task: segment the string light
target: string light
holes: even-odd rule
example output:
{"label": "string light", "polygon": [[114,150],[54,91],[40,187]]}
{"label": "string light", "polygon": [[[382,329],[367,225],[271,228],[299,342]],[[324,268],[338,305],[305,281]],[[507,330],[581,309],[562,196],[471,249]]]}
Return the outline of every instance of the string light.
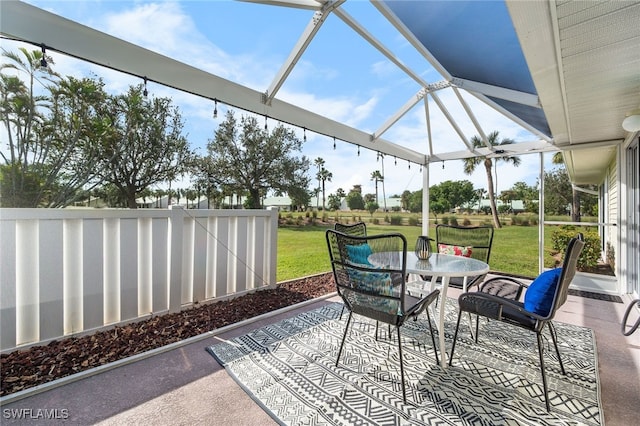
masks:
{"label": "string light", "polygon": [[307,140],[306,132],[306,128],[303,128],[303,141],[306,142]]}
{"label": "string light", "polygon": [[397,158],[398,157],[394,156],[394,165],[397,165]]}
{"label": "string light", "polygon": [[144,83],[143,96],[147,97],[148,93],[147,86],[147,78],[145,75],[144,79]]}
{"label": "string light", "polygon": [[358,145],[357,148],[357,155],[360,156],[360,145]]}
{"label": "string light", "polygon": [[409,160],[408,162],[408,167],[409,171],[411,167],[411,164]]}
{"label": "string light", "polygon": [[380,152],[377,152],[376,159],[377,162],[379,162],[380,154]]}
{"label": "string light", "polygon": [[268,130],[268,126],[267,121],[268,118],[265,114],[265,123],[264,127],[265,131]]}
{"label": "string light", "polygon": [[423,169],[422,164],[420,166],[420,171],[422,174]]}
{"label": "string light", "polygon": [[442,168],[444,171],[445,166],[444,161],[442,161]]}
{"label": "string light", "polygon": [[335,151],[336,147],[336,139],[334,135],[333,140],[333,148]]}
{"label": "string light", "polygon": [[217,104],[217,99],[214,99],[214,105],[213,118],[216,119],[218,115]]}
{"label": "string light", "polygon": [[46,68],[48,65],[46,59],[46,48],[44,44],[42,44],[41,47],[42,53],[42,57],[40,61],[40,66],[44,68]]}

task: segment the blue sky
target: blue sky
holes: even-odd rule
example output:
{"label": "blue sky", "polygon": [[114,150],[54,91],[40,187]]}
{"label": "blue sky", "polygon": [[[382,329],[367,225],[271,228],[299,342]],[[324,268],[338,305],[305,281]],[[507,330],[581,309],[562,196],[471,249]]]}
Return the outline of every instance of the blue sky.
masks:
{"label": "blue sky", "polygon": [[[312,16],[312,11],[232,1],[58,1],[27,1],[34,5],[260,91],[267,89]],[[279,98],[339,121],[367,131],[375,131],[417,92],[419,87],[336,16],[329,17],[278,94]],[[326,184],[327,193],[333,192],[339,187],[348,192],[354,184],[361,184],[365,193],[374,193],[374,183],[370,180],[371,172],[382,169],[375,152],[364,149],[357,156],[357,147],[338,140],[335,151],[332,139],[306,131],[308,137],[302,153],[312,160],[321,156],[334,179]],[[422,78],[432,83],[443,79],[369,2],[352,0],[346,3],[345,10],[404,62],[420,72]],[[151,95],[172,97],[181,110],[190,144],[204,154],[204,147],[223,118],[226,106],[218,104],[218,119],[213,119],[213,102],[149,83]],[[427,137],[423,103],[419,104],[383,135],[385,139],[404,144],[422,152],[427,152]],[[53,52],[56,71],[69,75],[95,74],[105,79],[107,90],[116,93],[124,91],[130,84],[140,84],[139,79],[84,63]],[[419,167],[413,163],[409,170],[407,162],[387,157],[384,163],[386,196],[421,189],[422,179]],[[498,163],[498,191],[508,189],[515,181],[524,181],[531,185],[535,184],[539,166],[539,155],[523,156],[520,168]],[[534,139],[529,133],[487,107],[475,111],[486,134],[497,129],[501,136],[527,142]],[[486,188],[486,176],[482,168],[469,176],[463,173],[461,160],[431,166],[430,183],[436,184],[445,180],[469,179],[478,188]],[[436,108],[431,108],[433,140],[442,152],[463,150],[462,142]],[[468,139],[476,133],[470,124],[460,121]],[[455,118],[461,117],[462,108],[453,106],[451,111]],[[440,93],[446,104],[453,100],[453,94]],[[2,46],[11,49],[16,45],[3,39]],[[470,96],[465,98],[475,107],[480,102]],[[311,167],[310,174],[314,177],[316,169]],[[270,126],[276,125],[276,121],[268,120]],[[303,130],[297,129],[300,138]]]}

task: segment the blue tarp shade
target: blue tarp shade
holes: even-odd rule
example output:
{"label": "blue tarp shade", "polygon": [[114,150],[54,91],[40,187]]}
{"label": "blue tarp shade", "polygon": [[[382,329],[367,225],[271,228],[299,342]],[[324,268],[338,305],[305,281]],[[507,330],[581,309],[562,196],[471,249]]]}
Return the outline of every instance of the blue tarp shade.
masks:
{"label": "blue tarp shade", "polygon": [[[386,0],[385,4],[447,71],[454,77],[535,95],[537,92],[505,3],[500,1],[403,1]],[[552,135],[542,109],[495,98],[489,98],[494,102],[548,136]]]}

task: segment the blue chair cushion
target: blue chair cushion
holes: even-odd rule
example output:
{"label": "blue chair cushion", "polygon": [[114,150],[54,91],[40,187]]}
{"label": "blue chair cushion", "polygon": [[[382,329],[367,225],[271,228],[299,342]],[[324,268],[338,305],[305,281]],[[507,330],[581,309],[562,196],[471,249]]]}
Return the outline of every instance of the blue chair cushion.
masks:
{"label": "blue chair cushion", "polygon": [[555,291],[563,268],[557,268],[546,271],[541,274],[530,284],[525,293],[524,300],[524,307],[527,311],[535,313],[542,316],[547,316],[551,308]]}
{"label": "blue chair cushion", "polygon": [[366,244],[354,245],[346,245],[347,253],[350,262],[353,263],[369,266],[373,266],[368,260],[368,258],[372,253],[371,247],[365,243]]}

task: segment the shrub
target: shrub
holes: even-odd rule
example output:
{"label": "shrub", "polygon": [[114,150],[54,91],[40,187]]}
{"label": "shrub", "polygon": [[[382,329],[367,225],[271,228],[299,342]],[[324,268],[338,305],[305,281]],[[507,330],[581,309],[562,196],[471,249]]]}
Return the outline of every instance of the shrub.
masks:
{"label": "shrub", "polygon": [[511,224],[514,225],[520,225],[522,221],[522,219],[515,215],[512,215],[511,218]]}
{"label": "shrub", "polygon": [[306,212],[305,210],[305,217],[309,218],[310,217],[310,213],[308,209]]}
{"label": "shrub", "polygon": [[395,216],[391,216],[390,219],[390,224],[393,225],[401,225],[402,223],[402,216],[397,215]]}
{"label": "shrub", "polygon": [[373,224],[378,225],[379,223],[379,219],[377,218],[373,218],[372,221]]}
{"label": "shrub", "polygon": [[463,221],[463,226],[469,226],[471,225],[471,221],[467,218],[464,218]]}
{"label": "shrub", "polygon": [[449,218],[448,216],[444,216],[441,218],[442,224],[447,225],[449,224]]}
{"label": "shrub", "polygon": [[389,223],[390,223],[390,219],[388,215],[385,215],[384,220],[384,222]]}
{"label": "shrub", "polygon": [[312,213],[312,218],[315,219],[317,218],[318,213],[315,209]]}
{"label": "shrub", "polygon": [[[601,257],[601,243],[600,236],[595,232],[583,232],[585,244],[577,263],[579,268],[596,267]],[[553,249],[559,252],[564,253],[569,242],[569,240],[575,236],[577,232],[574,227],[569,226],[556,229],[553,231],[551,236]]]}
{"label": "shrub", "polygon": [[324,212],[323,211],[322,220],[324,222],[328,222],[329,217],[328,213]]}
{"label": "shrub", "polygon": [[419,222],[417,218],[415,217],[409,217],[408,222],[410,226],[418,226]]}
{"label": "shrub", "polygon": [[452,216],[449,221],[449,224],[454,226],[458,226],[458,222],[456,217],[454,216]]}
{"label": "shrub", "polygon": [[525,226],[529,226],[530,224],[529,219],[527,218],[523,218],[520,223],[520,225]]}

